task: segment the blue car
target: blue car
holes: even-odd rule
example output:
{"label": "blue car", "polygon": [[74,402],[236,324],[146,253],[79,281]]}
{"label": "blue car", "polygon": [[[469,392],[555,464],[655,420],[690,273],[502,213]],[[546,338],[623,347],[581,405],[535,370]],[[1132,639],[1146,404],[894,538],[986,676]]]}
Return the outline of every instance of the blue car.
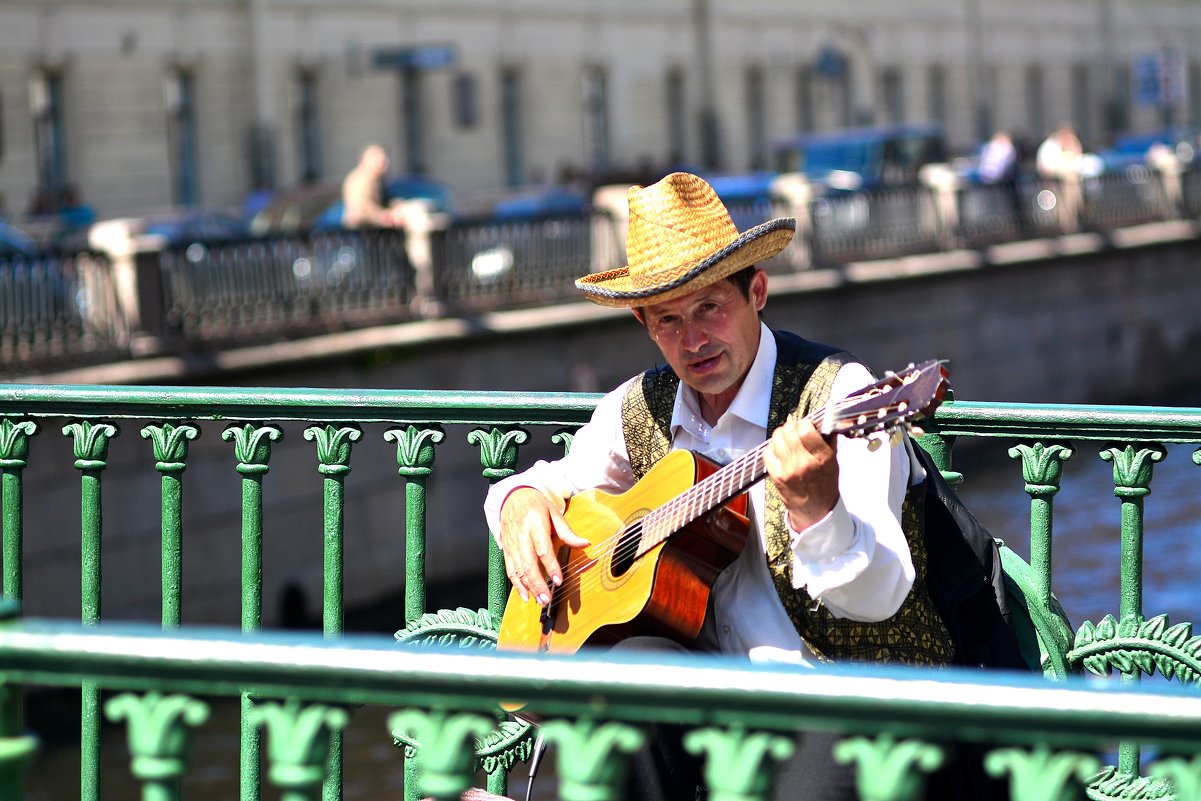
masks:
{"label": "blue car", "polygon": [[36,242],[25,233],[11,225],[0,221],[0,259],[19,258],[32,258],[38,255],[39,249]]}
{"label": "blue car", "polygon": [[942,161],[946,152],[942,129],[936,125],[889,125],[801,135],[778,141],[774,147],[775,167],[780,173],[801,172],[813,183],[834,190],[852,191],[890,186],[913,185],[917,180],[918,170],[927,163]]}

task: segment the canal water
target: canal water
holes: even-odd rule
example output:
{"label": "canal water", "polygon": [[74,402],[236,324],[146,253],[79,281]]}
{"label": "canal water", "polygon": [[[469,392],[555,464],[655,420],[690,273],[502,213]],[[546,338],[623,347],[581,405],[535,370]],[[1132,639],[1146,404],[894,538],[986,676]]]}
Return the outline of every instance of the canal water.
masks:
{"label": "canal water", "polygon": [[[1095,446],[1086,446],[1065,464],[1061,490],[1054,502],[1053,587],[1076,629],[1084,620],[1098,621],[1103,615],[1119,613],[1120,503],[1113,493],[1112,465],[1099,457]],[[1201,606],[1201,590],[1196,581],[1201,565],[1201,468],[1191,462],[1192,446],[1174,446],[1165,460],[1155,465],[1151,494],[1145,498],[1144,615],[1167,614],[1171,623],[1194,619]],[[966,474],[959,493],[991,531],[1028,560],[1029,497],[1024,493],[1019,460],[1008,458],[999,444],[987,452],[957,454],[955,467]],[[345,735],[345,801],[369,801],[401,797],[403,764],[387,733],[387,709],[365,707],[355,711]],[[184,798],[237,799],[238,749],[238,714],[236,702],[215,701],[212,716],[193,739],[193,766],[184,783]],[[54,703],[61,711],[57,735],[52,733],[31,766],[27,784],[28,798],[37,801],[60,801],[78,796],[78,749],[72,738],[77,730],[77,694]],[[123,728],[106,730],[103,743],[102,793],[105,799],[139,798],[139,786],[131,779]],[[389,632],[400,626],[402,603],[397,599],[373,609],[347,613],[347,630]],[[456,597],[453,588],[431,589],[431,607],[478,606],[482,577],[470,597]],[[550,799],[554,780],[536,783],[535,798]],[[264,799],[279,798],[264,776]],[[524,780],[510,792],[519,799],[524,794]]]}

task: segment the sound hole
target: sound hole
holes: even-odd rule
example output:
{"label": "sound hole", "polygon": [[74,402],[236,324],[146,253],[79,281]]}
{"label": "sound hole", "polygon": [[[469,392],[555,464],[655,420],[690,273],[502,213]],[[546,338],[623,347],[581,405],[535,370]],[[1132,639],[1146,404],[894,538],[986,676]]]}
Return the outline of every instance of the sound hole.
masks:
{"label": "sound hole", "polygon": [[635,525],[624,529],[621,534],[614,550],[611,563],[612,573],[615,577],[621,577],[631,569],[638,555],[641,538],[641,526]]}

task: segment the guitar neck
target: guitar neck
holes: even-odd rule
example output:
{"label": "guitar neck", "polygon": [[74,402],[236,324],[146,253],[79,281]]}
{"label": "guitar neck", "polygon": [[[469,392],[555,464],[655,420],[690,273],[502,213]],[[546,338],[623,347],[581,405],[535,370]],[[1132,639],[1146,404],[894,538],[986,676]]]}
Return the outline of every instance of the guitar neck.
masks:
{"label": "guitar neck", "polygon": [[770,442],[763,442],[737,459],[724,466],[641,519],[642,532],[639,554],[644,553],[664,541],[674,533],[748,489],[766,475],[766,471],[763,456]]}

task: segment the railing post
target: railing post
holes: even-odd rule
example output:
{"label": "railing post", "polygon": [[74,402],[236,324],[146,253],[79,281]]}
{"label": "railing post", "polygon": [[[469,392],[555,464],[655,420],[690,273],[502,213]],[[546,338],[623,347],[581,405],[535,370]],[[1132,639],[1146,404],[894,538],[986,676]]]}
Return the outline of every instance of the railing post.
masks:
{"label": "railing post", "polygon": [[1030,563],[1038,600],[1044,609],[1049,609],[1051,600],[1053,497],[1059,491],[1062,472],[1062,464],[1074,455],[1074,449],[1069,445],[1035,443],[1031,445],[1021,444],[1010,448],[1008,452],[1012,458],[1021,458],[1026,493],[1031,496],[1030,527]]}
{"label": "railing post", "polygon": [[[1100,458],[1113,464],[1114,495],[1121,499],[1121,566],[1119,618],[1122,624],[1132,620],[1142,623],[1143,555],[1143,499],[1150,491],[1154,463],[1163,459],[1167,453],[1161,444],[1127,445],[1123,447],[1115,446],[1101,451]],[[1139,776],[1139,744],[1123,741],[1119,746],[1118,772],[1128,776]],[[1122,684],[1137,683],[1139,676],[1137,670],[1131,673],[1121,673]]]}
{"label": "railing post", "polygon": [[[474,429],[468,433],[468,443],[479,446],[484,476],[494,483],[515,473],[517,464],[519,447],[528,441],[529,433],[519,428],[502,429]],[[489,556],[488,565],[488,608],[495,625],[500,626],[510,587],[505,570],[503,553],[490,533],[488,539]],[[492,792],[503,795],[507,788],[507,775],[499,771],[488,776],[488,789]]]}
{"label": "railing post", "polygon": [[[101,473],[107,466],[108,441],[119,433],[113,424],[85,420],[65,425],[62,430],[64,435],[72,437],[76,468],[81,471],[81,614],[84,625],[93,625],[99,622],[101,614],[101,549],[102,527]],[[81,801],[98,801],[100,797],[99,783],[100,771],[100,706],[99,685],[93,681],[84,681],[81,688],[81,788]]]}
{"label": "railing post", "polygon": [[944,250],[949,250],[959,245],[962,240],[959,215],[959,197],[961,189],[961,181],[947,164],[932,163],[923,166],[919,171],[919,181],[928,191],[931,199],[932,221],[939,245]]}
{"label": "railing post", "polygon": [[[3,581],[2,586],[3,603],[0,607],[0,620],[19,617],[19,603],[23,594],[23,470],[27,465],[29,438],[37,433],[38,427],[33,421],[4,418],[0,420],[0,532],[2,536]],[[0,686],[0,798],[23,799],[23,779],[20,762],[22,754],[14,752],[12,759],[4,759],[3,743],[19,744],[24,725],[23,690],[18,685]],[[33,747],[30,743],[26,755]]]}
{"label": "railing post", "polygon": [[412,625],[426,612],[426,589],[425,566],[426,540],[426,481],[433,471],[435,455],[434,446],[442,441],[445,435],[440,426],[422,427],[409,426],[404,429],[390,429],[384,433],[385,440],[395,442],[397,447],[398,474],[406,479],[405,488],[405,626]]}
{"label": "railing post", "polygon": [[[14,684],[0,684],[0,799],[24,799],[24,763],[37,747],[36,738],[24,735],[24,700],[22,687]],[[5,597],[0,599],[0,622],[20,619],[20,606],[16,599]]]}
{"label": "railing post", "polygon": [[186,467],[188,441],[200,437],[200,427],[190,423],[177,425],[166,423],[159,425],[148,425],[141,430],[142,437],[152,441],[157,470],[161,473],[162,624],[164,628],[177,628],[181,623],[182,580],[182,474]]}
{"label": "railing post", "polygon": [[399,201],[399,206],[403,222],[404,245],[407,258],[413,269],[415,282],[412,310],[422,317],[437,317],[443,314],[446,306],[445,299],[439,296],[432,239],[446,230],[449,225],[449,215],[435,211],[429,199],[418,198]]}
{"label": "railing post", "polygon": [[[270,445],[282,437],[282,429],[273,425],[248,424],[228,426],[222,433],[222,439],[234,442],[238,473],[242,475],[242,604],[241,619],[243,632],[258,631],[262,626],[262,539],[263,535],[262,478],[269,471]],[[253,718],[255,705],[249,693],[242,692],[241,702],[240,801],[257,801],[261,793],[261,737]]]}
{"label": "railing post", "polygon": [[785,206],[785,215],[794,217],[797,225],[795,235],[783,254],[790,267],[795,271],[813,267],[813,231],[811,205],[815,195],[812,186],[804,175],[799,173],[789,173],[778,176],[772,180],[769,191],[774,199],[778,199]]}
{"label": "railing post", "polygon": [[[362,437],[362,431],[357,425],[343,426],[324,425],[307,427],[304,431],[304,439],[317,442],[318,470],[323,477],[324,534],[323,543],[323,633],[328,638],[342,636],[344,623],[344,478],[351,471],[350,463],[352,445]],[[327,801],[339,801],[342,796],[343,771],[342,734],[340,727],[330,730],[327,761],[322,796]]]}
{"label": "railing post", "polygon": [[164,280],[161,269],[161,254],[163,242],[161,237],[136,235],[132,230],[133,220],[118,219],[96,223],[89,235],[89,244],[108,255],[117,304],[130,337],[129,347],[133,356],[142,356],[166,352],[171,342],[165,307]]}

